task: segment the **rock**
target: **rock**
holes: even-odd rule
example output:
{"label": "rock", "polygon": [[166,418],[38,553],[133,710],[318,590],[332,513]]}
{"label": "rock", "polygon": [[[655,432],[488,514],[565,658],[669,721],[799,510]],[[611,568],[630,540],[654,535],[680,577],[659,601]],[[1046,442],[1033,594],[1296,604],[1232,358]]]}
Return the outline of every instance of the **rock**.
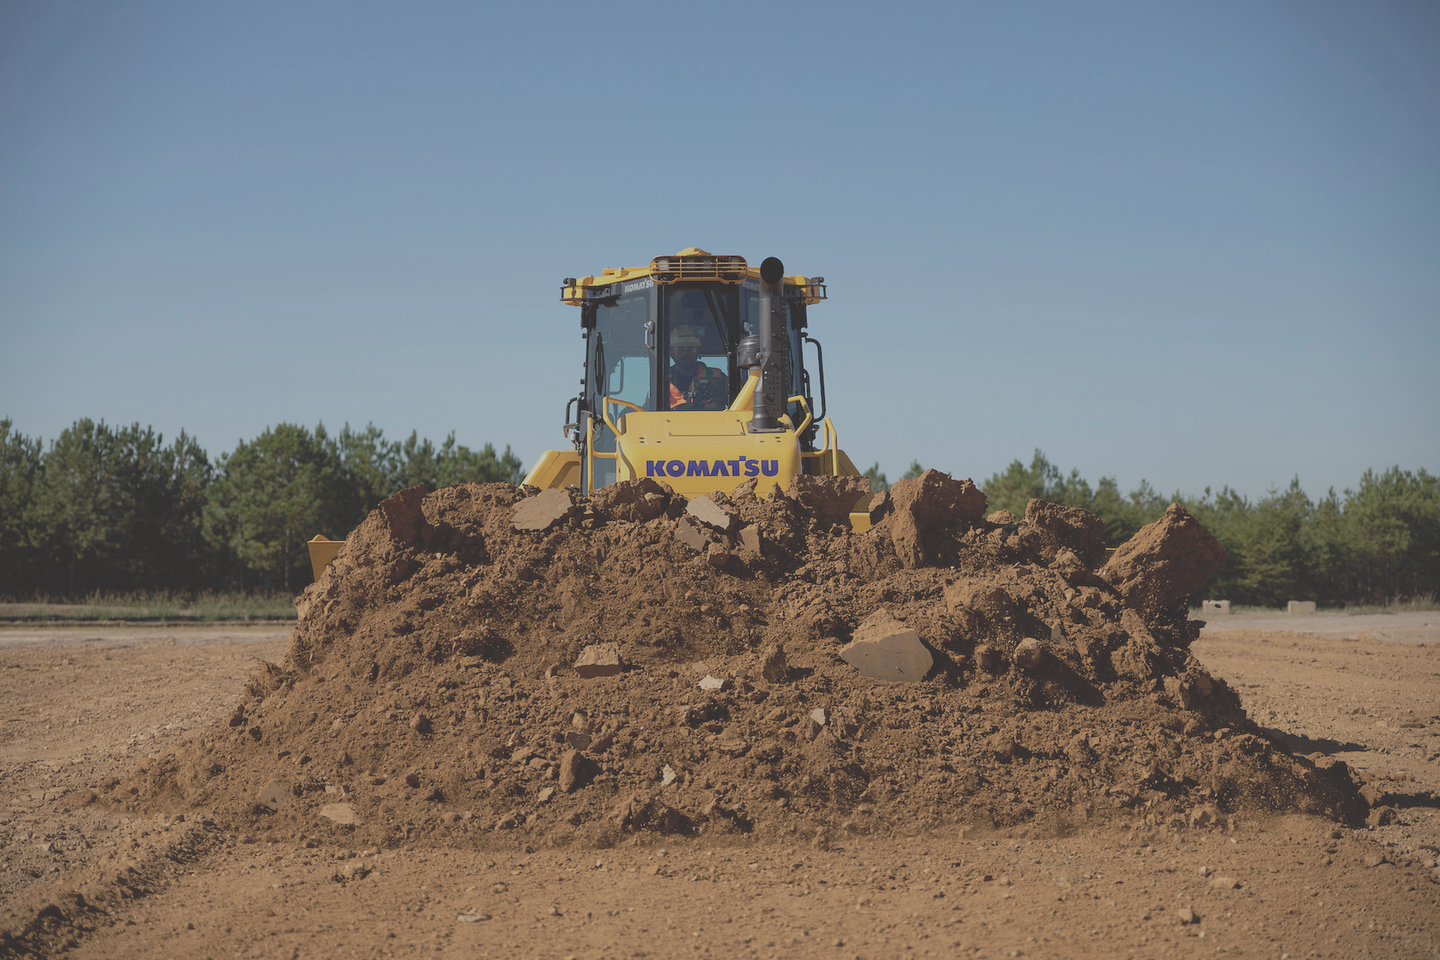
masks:
{"label": "rock", "polygon": [[485,913],[472,912],[468,912],[457,915],[458,922],[467,923],[473,923],[484,922],[490,920],[491,916]]}
{"label": "rock", "polygon": [[579,512],[570,490],[545,490],[516,504],[512,509],[511,522],[512,528],[518,531],[544,532],[558,526]]}
{"label": "rock", "polygon": [[662,834],[692,834],[695,826],[688,816],[653,798],[645,798],[635,795],[617,807],[614,812],[614,819],[617,826],[626,831],[653,830]]}
{"label": "rock", "polygon": [[677,778],[676,772],[668,763],[662,768],[661,775],[661,781],[663,786],[667,786],[675,782]]}
{"label": "rock", "polygon": [[822,708],[814,708],[810,714],[810,718],[818,725],[824,727],[827,722],[826,711]]}
{"label": "rock", "polygon": [[258,798],[259,803],[274,811],[289,805],[293,796],[293,790],[291,784],[285,781],[277,780],[271,780],[261,791]]}
{"label": "rock", "polygon": [[681,543],[699,552],[703,552],[707,550],[711,542],[709,536],[697,526],[685,517],[676,526],[676,540]]}
{"label": "rock", "polygon": [[1030,638],[1023,640],[1018,644],[1014,653],[1014,661],[1019,668],[1026,671],[1034,671],[1040,666],[1044,658],[1044,648],[1040,641]]}
{"label": "rock", "polygon": [[245,721],[246,717],[243,705],[239,705],[234,711],[228,721],[228,725],[233,728],[241,726]]}
{"label": "rock", "polygon": [[1003,733],[997,733],[987,741],[986,748],[997,760],[1008,762],[1020,755],[1022,749],[1019,743],[1010,735]]}
{"label": "rock", "polygon": [[1368,868],[1374,868],[1389,862],[1385,854],[1376,852],[1366,855],[1363,859],[1364,865]]}
{"label": "rock", "polygon": [[410,722],[410,729],[417,733],[424,734],[428,734],[432,732],[432,724],[430,718],[423,713],[417,713],[412,718]]}
{"label": "rock", "polygon": [[1180,923],[1184,925],[1188,925],[1198,923],[1200,918],[1191,908],[1187,907],[1177,911],[1176,915]]}
{"label": "rock", "polygon": [[974,653],[976,663],[978,668],[991,675],[997,674],[1003,670],[1004,659],[1001,651],[989,645],[981,644],[976,646]]}
{"label": "rock", "polygon": [[536,797],[538,803],[546,803],[551,799],[555,792],[555,788],[547,786],[538,791]]}
{"label": "rock", "polygon": [[738,519],[733,510],[719,504],[709,495],[702,495],[690,500],[686,508],[686,513],[695,520],[724,534],[728,534],[738,525]]}
{"label": "rock", "polygon": [[1094,569],[1105,562],[1105,524],[1100,518],[1081,508],[1060,505],[1037,499],[1030,499],[1026,505],[1025,522],[1033,533],[1041,556],[1048,564],[1060,560],[1061,551],[1070,550],[1085,566]]}
{"label": "rock", "polygon": [[600,643],[585,646],[573,667],[582,678],[589,678],[618,675],[624,670],[619,651],[619,645],[615,643]]}
{"label": "rock", "polygon": [[760,529],[757,525],[752,524],[742,528],[739,533],[740,548],[743,553],[754,558],[760,558],[762,554],[762,537]]}
{"label": "rock", "polygon": [[901,624],[887,610],[881,609],[867,617],[856,629],[853,640],[841,649],[840,656],[854,667],[864,676],[887,682],[919,682],[933,666],[933,655],[921,642],[916,631]]}
{"label": "rock", "polygon": [[874,529],[888,532],[897,556],[907,569],[929,565],[935,558],[925,536],[927,529],[934,527],[951,527],[958,523],[979,520],[984,514],[985,496],[969,479],[958,481],[932,468],[917,478],[898,481],[889,488],[888,497],[892,512]]}
{"label": "rock", "polygon": [[648,478],[618,482],[596,490],[591,496],[591,504],[597,513],[609,519],[636,522],[642,522],[657,518],[665,512],[668,500],[665,490],[655,480]]}
{"label": "rock", "polygon": [[1117,549],[1114,555],[1099,572],[1100,576],[1114,586],[1130,607],[1148,615],[1170,608],[1183,601],[1202,586],[1213,572],[1224,562],[1225,554],[1219,542],[1193,517],[1177,504],[1171,504],[1162,518],[1144,527]]}
{"label": "rock", "polygon": [[576,750],[571,749],[564,752],[561,759],[558,786],[563,793],[572,793],[588,784],[600,771],[598,765],[586,755]]}
{"label": "rock", "polygon": [[698,682],[698,687],[702,690],[713,692],[717,692],[725,689],[729,683],[728,679],[718,678],[708,674]]}
{"label": "rock", "polygon": [[1079,764],[1089,763],[1096,759],[1096,753],[1090,746],[1086,737],[1082,734],[1077,734],[1068,741],[1064,751],[1066,756],[1071,762]]}
{"label": "rock", "polygon": [[948,609],[956,615],[962,630],[971,634],[979,632],[992,633],[1004,629],[1007,620],[1014,618],[1021,611],[1018,603],[1006,590],[997,585],[960,579],[946,585],[943,595]]}
{"label": "rock", "polygon": [[414,789],[418,788],[421,783],[420,777],[416,774],[412,772],[407,774],[404,778],[404,781],[407,787]]}
{"label": "rock", "polygon": [[357,824],[357,820],[353,805],[348,803],[323,804],[319,809],[320,816],[338,824]]}
{"label": "rock", "polygon": [[848,525],[849,515],[858,501],[871,493],[868,478],[861,476],[839,476],[800,474],[793,478],[786,491],[786,496],[796,501],[813,516],[818,525],[827,526],[839,523]]}
{"label": "rock", "polygon": [[709,546],[706,552],[706,559],[709,564],[717,569],[722,569],[729,561],[731,557],[731,553],[723,544],[716,542],[712,542]]}
{"label": "rock", "polygon": [[1372,827],[1386,826],[1395,823],[1397,819],[1397,813],[1394,807],[1386,805],[1382,805],[1372,808],[1368,813],[1366,823]]}
{"label": "rock", "polygon": [[762,654],[761,669],[761,675],[766,681],[774,683],[785,680],[788,675],[788,662],[783,644],[776,642],[765,649]]}
{"label": "rock", "polygon": [[587,750],[590,746],[592,742],[592,738],[589,734],[578,731],[567,731],[565,734],[565,741],[568,747],[581,751]]}
{"label": "rock", "polygon": [[1237,889],[1240,885],[1239,881],[1234,878],[1221,876],[1216,876],[1209,881],[1209,887],[1221,890],[1226,890]]}

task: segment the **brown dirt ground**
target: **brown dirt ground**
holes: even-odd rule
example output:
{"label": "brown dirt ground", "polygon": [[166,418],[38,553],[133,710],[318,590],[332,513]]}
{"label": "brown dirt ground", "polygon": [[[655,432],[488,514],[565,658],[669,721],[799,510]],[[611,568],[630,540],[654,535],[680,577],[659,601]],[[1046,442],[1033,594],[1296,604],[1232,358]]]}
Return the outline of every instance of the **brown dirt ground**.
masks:
{"label": "brown dirt ground", "polygon": [[[870,533],[855,536],[843,520],[856,494],[842,481],[809,480],[760,499],[749,486],[693,504],[648,481],[608,488],[591,501],[498,485],[397,494],[351,534],[335,563],[300,599],[295,631],[8,632],[4,650],[1,776],[12,803],[0,829],[0,955],[43,956],[588,956],[1191,955],[1437,956],[1435,639],[1425,625],[1403,645],[1371,630],[1352,636],[1233,630],[1202,635],[1179,603],[1221,560],[1214,538],[1176,507],[1105,561],[1095,517],[1041,501],[987,517],[975,486],[931,471],[877,499]],[[838,656],[847,641],[883,635],[935,664],[922,682],[876,683]],[[586,678],[581,649],[604,640],[625,659],[619,675]]]}
{"label": "brown dirt ground", "polygon": [[[55,798],[177,746],[234,703],[257,660],[282,657],[286,635],[270,628],[146,629],[0,630],[0,780],[8,807],[0,818],[0,897],[10,909],[66,908],[66,894],[99,868],[126,876],[135,893],[46,951],[71,957],[441,957],[814,956],[1434,957],[1440,954],[1440,874],[1433,865],[1440,840],[1440,724],[1435,693],[1440,667],[1440,630],[1426,642],[1406,644],[1289,632],[1206,630],[1194,650],[1215,674],[1231,679],[1253,714],[1268,726],[1343,757],[1398,797],[1399,823],[1378,828],[1340,828],[1319,816],[1240,817],[1232,830],[1165,830],[1112,822],[1095,831],[948,830],[815,841],[678,838],[601,850],[370,850],[301,842],[246,842],[191,819],[62,808]],[[1184,908],[1200,919],[1182,925]]]}

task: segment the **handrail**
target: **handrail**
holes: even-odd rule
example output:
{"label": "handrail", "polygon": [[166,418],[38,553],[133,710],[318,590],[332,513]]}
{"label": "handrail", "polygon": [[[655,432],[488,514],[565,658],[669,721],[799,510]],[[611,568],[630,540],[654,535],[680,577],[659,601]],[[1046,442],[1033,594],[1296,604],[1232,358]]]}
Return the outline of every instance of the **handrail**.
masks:
{"label": "handrail", "polygon": [[590,417],[586,419],[586,456],[585,485],[587,489],[583,491],[584,495],[588,496],[593,492],[594,486],[593,480],[594,476],[594,418]]}
{"label": "handrail", "polygon": [[804,421],[800,427],[793,431],[798,438],[806,430],[813,421],[813,417],[809,409],[808,404],[803,396],[798,395],[787,398],[786,403],[799,402],[804,410],[806,415]]}
{"label": "handrail", "polygon": [[810,452],[802,452],[801,457],[808,459],[818,459],[830,454],[831,462],[831,475],[839,476],[839,468],[838,457],[839,453],[838,434],[829,417],[823,419],[824,428],[824,445],[821,450]]}
{"label": "handrail", "polygon": [[616,398],[602,396],[602,418],[606,424],[618,438],[622,432],[610,418],[607,405],[611,403],[619,404],[630,408],[637,412],[645,412],[642,407],[636,404]]}

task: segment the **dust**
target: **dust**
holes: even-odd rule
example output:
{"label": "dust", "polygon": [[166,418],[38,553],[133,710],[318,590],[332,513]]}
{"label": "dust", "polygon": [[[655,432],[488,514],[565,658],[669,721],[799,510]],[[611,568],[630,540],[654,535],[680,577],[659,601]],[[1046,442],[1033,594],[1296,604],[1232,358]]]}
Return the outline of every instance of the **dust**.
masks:
{"label": "dust", "polygon": [[[1119,819],[1181,829],[1220,825],[1239,810],[1300,811],[1361,823],[1367,807],[1344,763],[1289,754],[1248,719],[1235,693],[1190,654],[1201,624],[1187,619],[1184,602],[1224,557],[1212,536],[1176,505],[1105,561],[1102,522],[1084,511],[1032,500],[1022,520],[1002,511],[986,518],[983,492],[933,470],[875,499],[870,531],[854,534],[845,515],[866,491],[861,481],[807,477],[759,496],[754,482],[692,502],[649,479],[613,486],[590,497],[497,484],[407,490],[383,502],[348,538],[334,563],[297,601],[300,618],[283,661],[256,672],[242,701],[193,741],[102,787],[91,799],[135,811],[201,809],[242,835],[379,845],[470,846],[511,838],[525,844],[608,846],[633,835],[806,836],[918,833],[951,823],[1002,827],[1028,823],[1063,831]],[[863,677],[839,653],[882,610],[885,622],[914,631],[935,662],[921,682],[885,683]],[[612,643],[620,665],[609,675],[581,677],[574,666],[587,648]]]}

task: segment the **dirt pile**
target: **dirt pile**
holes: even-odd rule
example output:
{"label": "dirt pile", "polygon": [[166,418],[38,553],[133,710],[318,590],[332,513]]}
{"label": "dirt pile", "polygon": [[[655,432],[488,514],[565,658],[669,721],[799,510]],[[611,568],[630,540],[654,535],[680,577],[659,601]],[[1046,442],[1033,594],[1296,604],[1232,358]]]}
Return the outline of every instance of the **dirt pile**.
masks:
{"label": "dirt pile", "polygon": [[[1213,538],[1177,506],[1104,562],[1103,525],[1087,512],[1032,500],[1022,521],[1003,511],[985,518],[985,496],[970,483],[931,471],[875,499],[871,531],[854,534],[845,519],[865,481],[808,477],[759,497],[753,480],[730,494],[687,500],[649,479],[607,488],[590,499],[499,484],[405,491],[386,501],[352,534],[327,572],[296,601],[301,616],[285,659],[252,677],[246,699],[198,739],[107,788],[102,798],[132,808],[205,807],[241,830],[375,843],[467,843],[502,835],[555,843],[610,843],[626,833],[763,833],[918,830],[948,822],[1059,824],[1123,815],[1166,827],[1203,827],[1247,807],[1313,811],[1352,821],[1365,810],[1345,766],[1290,756],[1260,735],[1223,681],[1210,676],[1188,651],[1199,632],[1182,605],[1221,559]],[[886,683],[862,675],[840,652],[874,638],[866,663],[900,676],[928,655],[933,666],[918,682]],[[886,664],[887,642],[910,660]]]}

